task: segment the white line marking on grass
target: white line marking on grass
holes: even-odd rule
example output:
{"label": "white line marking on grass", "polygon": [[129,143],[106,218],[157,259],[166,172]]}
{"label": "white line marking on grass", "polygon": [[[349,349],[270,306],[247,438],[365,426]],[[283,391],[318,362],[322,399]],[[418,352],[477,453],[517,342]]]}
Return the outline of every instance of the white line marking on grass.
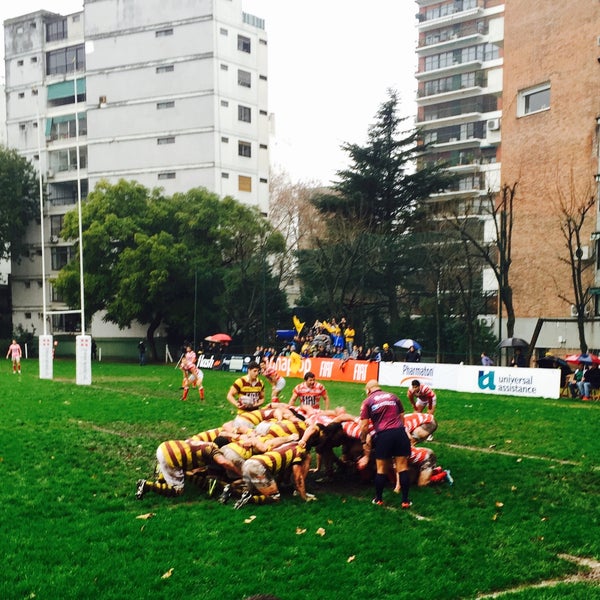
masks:
{"label": "white line marking on grass", "polygon": [[558,554],[559,558],[575,563],[582,567],[588,569],[575,575],[570,575],[560,579],[548,580],[533,584],[524,585],[490,594],[478,595],[476,600],[481,600],[491,598],[497,598],[506,595],[530,589],[554,587],[560,584],[567,583],[592,583],[595,587],[600,581],[600,562],[595,560],[564,554]]}
{"label": "white line marking on grass", "polygon": [[525,458],[535,460],[540,460],[550,462],[555,462],[562,465],[581,466],[581,463],[573,461],[564,460],[541,456],[530,455],[499,450],[492,448],[486,448],[474,447],[438,442],[440,445],[444,445],[452,448],[477,452],[493,454],[498,454],[518,458]]}

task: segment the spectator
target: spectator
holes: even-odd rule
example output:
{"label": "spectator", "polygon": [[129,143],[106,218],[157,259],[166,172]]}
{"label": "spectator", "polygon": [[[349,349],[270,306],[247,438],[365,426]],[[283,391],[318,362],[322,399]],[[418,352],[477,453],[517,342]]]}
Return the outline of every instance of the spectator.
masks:
{"label": "spectator", "polygon": [[406,362],[420,362],[421,358],[420,354],[415,348],[412,344],[406,354],[405,359]]}
{"label": "spectator", "polygon": [[510,366],[517,367],[527,367],[526,363],[525,358],[523,355],[522,350],[521,348],[515,348],[514,355],[511,361]]}
{"label": "spectator", "polygon": [[494,364],[493,360],[484,352],[482,352],[481,357],[481,364],[484,366],[493,366]]}
{"label": "spectator", "polygon": [[349,353],[352,354],[353,350],[356,333],[352,325],[349,323],[344,332],[345,343]]}
{"label": "spectator", "polygon": [[393,362],[394,360],[394,354],[388,343],[384,343],[383,346],[383,351],[381,359],[384,362]]}
{"label": "spectator", "polygon": [[138,344],[139,365],[143,367],[146,363],[146,348],[145,344],[143,340],[140,340]]}
{"label": "spectator", "polygon": [[592,365],[587,369],[583,375],[583,389],[584,391],[582,400],[586,401],[591,399],[592,390],[600,388],[600,370],[596,363],[592,363]]}

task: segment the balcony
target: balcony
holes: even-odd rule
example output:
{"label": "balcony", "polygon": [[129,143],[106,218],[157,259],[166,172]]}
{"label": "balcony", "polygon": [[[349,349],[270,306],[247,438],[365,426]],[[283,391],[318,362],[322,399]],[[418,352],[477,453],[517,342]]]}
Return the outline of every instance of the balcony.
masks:
{"label": "balcony", "polygon": [[415,78],[419,81],[423,81],[435,79],[445,76],[456,75],[473,71],[481,70],[483,65],[483,59],[476,59],[464,62],[456,61],[451,64],[445,65],[438,68],[425,71],[420,71],[415,74]]}
{"label": "balcony", "polygon": [[418,27],[419,31],[426,31],[445,26],[452,25],[475,19],[482,16],[484,11],[484,0],[477,0],[477,5],[470,7],[472,3],[468,3],[469,8],[461,8],[465,5],[459,2],[441,6],[443,14],[438,13],[433,16],[428,16],[426,12],[421,12],[416,16],[419,23]]}
{"label": "balcony", "polygon": [[419,106],[425,106],[447,102],[481,95],[484,91],[484,88],[478,85],[473,85],[475,86],[463,87],[451,90],[439,91],[434,93],[428,94],[423,90],[420,90],[417,95],[417,102]]}

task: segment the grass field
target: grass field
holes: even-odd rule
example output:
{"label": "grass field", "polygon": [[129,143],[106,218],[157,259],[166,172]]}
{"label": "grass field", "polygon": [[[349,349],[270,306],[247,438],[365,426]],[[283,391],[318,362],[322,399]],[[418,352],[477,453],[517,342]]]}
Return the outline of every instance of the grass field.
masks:
{"label": "grass field", "polygon": [[[56,360],[53,381],[39,381],[37,361],[27,360],[21,376],[11,375],[9,360],[0,364],[0,452],[2,545],[0,599],[173,599],[240,600],[254,593],[272,593],[283,600],[322,599],[472,599],[482,597],[509,597],[513,599],[600,599],[600,471],[598,467],[600,404],[575,401],[469,395],[438,390],[438,430],[432,443],[442,467],[451,469],[456,484],[412,490],[413,509],[400,511],[400,498],[387,489],[385,507],[372,506],[373,487],[342,479],[325,487],[309,479],[308,488],[319,500],[306,504],[284,489],[280,505],[248,506],[238,510],[209,498],[206,492],[187,485],[184,496],[172,500],[148,493],[141,502],[134,497],[136,479],[153,474],[156,447],[166,439],[182,439],[220,424],[233,414],[224,397],[236,373],[205,372],[206,403],[180,401],[180,377],[174,366],[94,363],[92,386],[76,386],[74,361]],[[327,383],[331,401],[356,413],[364,395],[362,385]],[[288,396],[296,380],[290,379],[286,391]]]}

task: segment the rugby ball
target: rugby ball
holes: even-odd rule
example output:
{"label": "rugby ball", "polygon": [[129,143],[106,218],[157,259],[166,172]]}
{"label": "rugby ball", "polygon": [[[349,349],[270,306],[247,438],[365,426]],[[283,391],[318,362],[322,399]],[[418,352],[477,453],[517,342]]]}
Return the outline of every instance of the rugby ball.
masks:
{"label": "rugby ball", "polygon": [[255,400],[252,398],[248,396],[243,395],[238,398],[243,407],[251,407],[255,405]]}

